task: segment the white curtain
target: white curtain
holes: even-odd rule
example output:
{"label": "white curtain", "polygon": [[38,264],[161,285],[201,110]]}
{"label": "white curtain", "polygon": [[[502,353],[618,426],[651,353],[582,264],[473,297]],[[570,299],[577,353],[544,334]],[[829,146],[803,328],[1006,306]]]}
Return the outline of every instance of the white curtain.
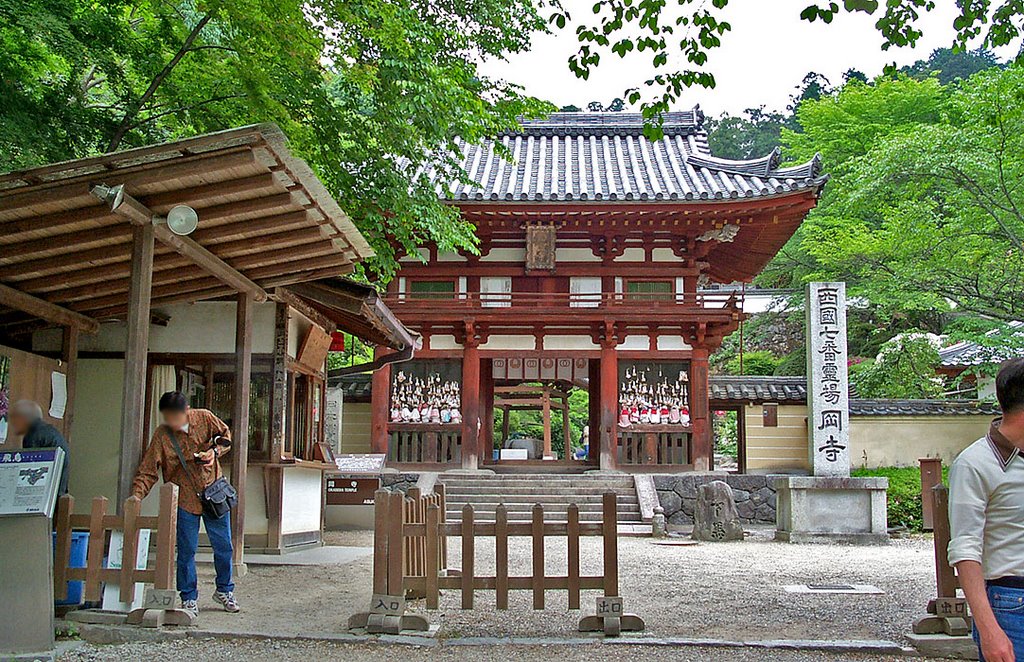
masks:
{"label": "white curtain", "polygon": [[152,369],[151,396],[150,428],[151,435],[162,422],[159,411],[159,400],[162,395],[167,392],[176,390],[176,375],[175,366],[171,365],[155,365]]}

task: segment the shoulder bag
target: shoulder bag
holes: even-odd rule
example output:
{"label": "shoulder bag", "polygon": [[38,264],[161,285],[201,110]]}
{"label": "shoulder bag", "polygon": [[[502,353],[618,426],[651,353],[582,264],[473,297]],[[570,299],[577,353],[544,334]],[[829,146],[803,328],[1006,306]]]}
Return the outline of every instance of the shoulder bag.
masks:
{"label": "shoulder bag", "polygon": [[190,467],[184,456],[175,431],[169,429],[173,446],[180,462],[199,498],[205,515],[215,519],[220,519],[232,509],[237,503],[238,497],[236,489],[222,476],[218,478],[212,483],[204,488],[200,488]]}

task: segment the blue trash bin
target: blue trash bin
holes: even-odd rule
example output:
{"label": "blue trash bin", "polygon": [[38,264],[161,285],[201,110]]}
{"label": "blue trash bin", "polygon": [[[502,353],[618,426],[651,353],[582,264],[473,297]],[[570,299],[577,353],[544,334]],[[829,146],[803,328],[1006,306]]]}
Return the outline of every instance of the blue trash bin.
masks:
{"label": "blue trash bin", "polygon": [[[86,568],[89,532],[71,532],[70,560],[69,567],[76,568]],[[68,581],[67,597],[63,600],[55,600],[55,605],[68,605],[73,606],[81,604],[83,600],[83,581]],[[56,546],[56,532],[53,532],[53,540],[54,554]]]}

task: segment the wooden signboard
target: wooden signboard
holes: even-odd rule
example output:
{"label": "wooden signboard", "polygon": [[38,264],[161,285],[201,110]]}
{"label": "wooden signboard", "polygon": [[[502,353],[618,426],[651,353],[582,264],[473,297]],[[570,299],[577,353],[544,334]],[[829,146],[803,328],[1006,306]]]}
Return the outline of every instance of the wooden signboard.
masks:
{"label": "wooden signboard", "polygon": [[378,478],[343,476],[327,476],[326,481],[326,505],[374,505],[374,493],[380,488],[380,482]]}
{"label": "wooden signboard", "polygon": [[336,456],[334,461],[339,471],[349,474],[378,474],[385,468],[386,454],[344,454]]}
{"label": "wooden signboard", "polygon": [[325,361],[332,342],[332,336],[318,326],[313,324],[302,343],[298,352],[297,361],[312,370],[319,371],[323,370]]}
{"label": "wooden signboard", "polygon": [[556,244],[556,227],[549,225],[529,225],[526,229],[526,270],[553,270],[555,266]]}

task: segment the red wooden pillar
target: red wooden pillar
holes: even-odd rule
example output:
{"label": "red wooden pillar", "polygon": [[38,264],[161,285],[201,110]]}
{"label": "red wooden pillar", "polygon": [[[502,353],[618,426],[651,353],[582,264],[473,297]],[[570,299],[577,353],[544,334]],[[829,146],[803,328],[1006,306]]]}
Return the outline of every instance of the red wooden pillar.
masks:
{"label": "red wooden pillar", "polygon": [[[387,454],[389,445],[388,422],[390,414],[390,392],[391,370],[390,365],[385,365],[374,372],[372,378],[371,405],[371,452],[381,454]],[[377,346],[374,353],[375,359],[386,353],[387,349],[382,346]]]}
{"label": "red wooden pillar", "polygon": [[601,392],[600,387],[601,365],[599,361],[590,358],[588,365],[589,388],[588,393],[588,412],[589,442],[588,463],[597,464],[600,456],[601,446]]}
{"label": "red wooden pillar", "polygon": [[[600,469],[605,470],[614,470],[617,463],[617,421],[618,399],[618,372],[616,343],[613,337],[602,342],[600,362],[600,426],[598,436],[600,440]],[[590,435],[594,437],[594,429]]]}
{"label": "red wooden pillar", "polygon": [[480,445],[479,439],[480,435],[481,365],[478,344],[471,336],[466,339],[463,352],[462,373],[462,414],[463,418],[461,446],[462,468],[473,470],[478,469],[478,456]]}
{"label": "red wooden pillar", "polygon": [[692,352],[691,369],[691,377],[690,410],[693,433],[693,439],[692,448],[693,456],[690,460],[695,470],[700,471],[707,471],[711,469],[712,452],[711,433],[711,427],[709,417],[709,385],[708,350],[704,348],[694,348]]}
{"label": "red wooden pillar", "polygon": [[481,363],[481,402],[480,425],[480,446],[479,457],[482,464],[490,461],[493,455],[494,441],[493,437],[494,419],[494,392],[493,363],[491,359],[483,359]]}

